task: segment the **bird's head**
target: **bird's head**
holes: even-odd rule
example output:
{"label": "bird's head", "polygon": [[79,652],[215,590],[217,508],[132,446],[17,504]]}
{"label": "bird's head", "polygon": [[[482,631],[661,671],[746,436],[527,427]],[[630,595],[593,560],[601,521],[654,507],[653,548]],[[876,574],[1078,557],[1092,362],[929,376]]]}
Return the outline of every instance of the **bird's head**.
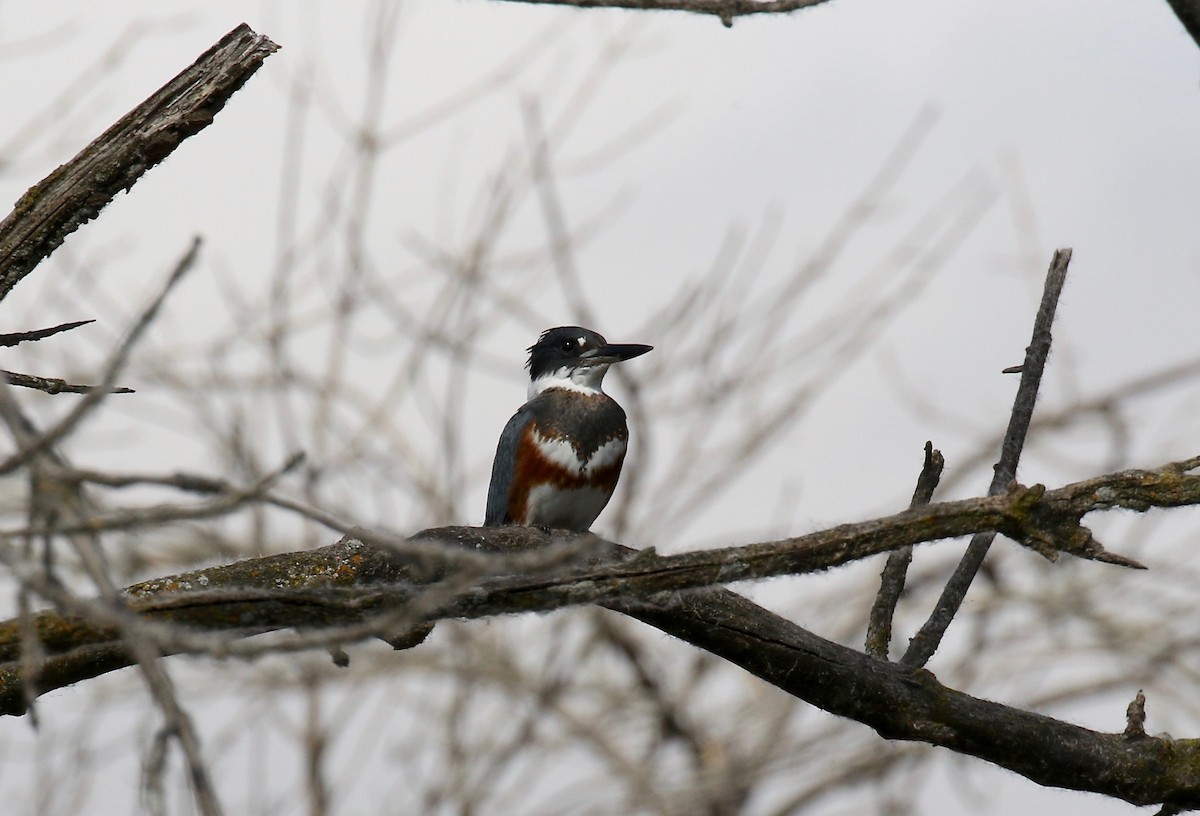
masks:
{"label": "bird's head", "polygon": [[597,332],[577,326],[550,328],[541,334],[537,342],[529,348],[529,359],[527,365],[531,379],[529,390],[529,399],[550,388],[564,388],[590,394],[602,393],[601,386],[604,375],[612,364],[637,357],[652,350],[652,346],[640,344],[610,344]]}

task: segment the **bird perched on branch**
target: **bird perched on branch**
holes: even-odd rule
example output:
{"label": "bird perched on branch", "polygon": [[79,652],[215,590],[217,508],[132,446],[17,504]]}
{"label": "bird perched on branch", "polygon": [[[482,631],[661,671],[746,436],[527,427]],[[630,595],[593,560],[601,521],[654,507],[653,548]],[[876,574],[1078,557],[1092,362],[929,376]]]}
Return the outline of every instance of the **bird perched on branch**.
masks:
{"label": "bird perched on branch", "polygon": [[599,333],[573,325],[545,330],[529,351],[530,382],[527,401],[510,419],[500,437],[493,466],[484,525],[529,525],[586,532],[614,493],[627,448],[628,432],[624,410],[600,388],[609,366],[648,353],[653,347],[640,344],[610,344]]}

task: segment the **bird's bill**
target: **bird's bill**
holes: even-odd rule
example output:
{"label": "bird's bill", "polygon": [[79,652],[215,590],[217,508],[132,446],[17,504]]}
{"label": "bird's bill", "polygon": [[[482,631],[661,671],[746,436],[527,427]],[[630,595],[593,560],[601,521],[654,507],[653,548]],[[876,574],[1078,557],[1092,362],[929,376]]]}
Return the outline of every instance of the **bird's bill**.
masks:
{"label": "bird's bill", "polygon": [[598,348],[584,352],[580,357],[583,362],[590,365],[610,364],[627,360],[640,356],[652,350],[652,346],[641,344],[608,344]]}

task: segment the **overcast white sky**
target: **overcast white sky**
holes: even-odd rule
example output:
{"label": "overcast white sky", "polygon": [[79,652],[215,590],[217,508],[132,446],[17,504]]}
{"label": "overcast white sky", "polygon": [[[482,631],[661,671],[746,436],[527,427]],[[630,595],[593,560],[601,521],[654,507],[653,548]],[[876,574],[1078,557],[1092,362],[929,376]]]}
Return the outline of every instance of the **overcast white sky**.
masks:
{"label": "overcast white sky", "polygon": [[[776,532],[795,532],[897,506],[906,499],[929,428],[909,414],[897,382],[966,422],[937,430],[949,462],[982,432],[1003,427],[1015,381],[997,373],[1021,358],[1045,267],[1055,246],[1072,246],[1076,254],[1055,332],[1060,354],[1070,349],[1081,392],[1099,391],[1127,377],[1195,354],[1200,274],[1200,53],[1162,1],[838,0],[793,17],[743,19],[727,30],[714,19],[604,11],[579,12],[480,0],[426,0],[404,4],[397,71],[408,79],[390,87],[382,116],[400,126],[464,88],[531,42],[550,42],[490,99],[401,144],[386,156],[373,238],[403,266],[416,263],[399,238],[412,230],[452,244],[469,222],[481,180],[522,137],[521,101],[536,98],[553,113],[607,43],[633,43],[613,66],[562,155],[564,207],[578,221],[619,202],[617,213],[578,257],[610,340],[654,343],[657,355],[670,355],[672,342],[643,323],[681,279],[707,268],[731,224],[753,228],[774,211],[783,219],[769,269],[785,270],[804,257],[861,190],[903,131],[924,110],[935,110],[937,121],[881,220],[850,256],[869,264],[922,212],[964,180],[996,197],[978,228],[924,295],[889,331],[886,342],[823,400],[807,422],[761,462],[759,474],[801,496],[801,509],[780,520],[777,494],[750,483],[729,492],[694,539],[707,543],[758,518]],[[206,132],[190,141],[66,245],[78,257],[120,258],[105,274],[128,275],[128,292],[147,293],[195,233],[207,237],[207,256],[251,279],[273,261],[282,136],[288,122],[283,91],[295,76],[314,75],[333,117],[362,107],[367,16],[357,4],[162,2],[0,4],[0,146],[82,76],[132,21],[157,21],[152,32],[132,43],[81,105],[53,112],[0,175],[0,200],[10,201],[242,20],[283,45]],[[496,328],[497,353],[512,356],[513,374],[478,386],[491,397],[472,409],[483,468],[498,430],[523,396],[520,367],[529,329],[517,323]],[[1130,813],[1126,806],[1034,790],[1022,780],[1000,775],[993,813],[1016,813],[1025,801],[1066,813]],[[340,142],[318,124],[303,147],[314,169],[296,191],[301,217],[315,217],[323,185],[337,167]],[[201,334],[221,299],[215,288],[191,279],[185,308],[173,303],[174,330]],[[598,172],[588,171],[594,153],[643,120],[659,124]],[[31,279],[5,306],[37,325],[39,287]],[[532,290],[536,308],[554,322],[561,304]],[[873,475],[850,504],[839,485]],[[957,813],[961,800],[942,810],[932,794],[927,813]],[[482,517],[483,479],[473,502]]]}

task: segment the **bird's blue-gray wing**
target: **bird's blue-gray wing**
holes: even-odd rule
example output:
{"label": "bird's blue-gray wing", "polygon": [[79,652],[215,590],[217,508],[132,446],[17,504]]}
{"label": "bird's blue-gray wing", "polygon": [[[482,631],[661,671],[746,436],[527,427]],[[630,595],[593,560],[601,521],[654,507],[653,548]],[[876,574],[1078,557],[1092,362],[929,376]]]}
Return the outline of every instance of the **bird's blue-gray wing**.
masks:
{"label": "bird's blue-gray wing", "polygon": [[526,404],[508,422],[500,436],[493,465],[486,510],[484,526],[502,526],[513,521],[508,515],[508,501],[514,475],[516,458],[521,437],[525,429],[534,418],[533,412]]}

